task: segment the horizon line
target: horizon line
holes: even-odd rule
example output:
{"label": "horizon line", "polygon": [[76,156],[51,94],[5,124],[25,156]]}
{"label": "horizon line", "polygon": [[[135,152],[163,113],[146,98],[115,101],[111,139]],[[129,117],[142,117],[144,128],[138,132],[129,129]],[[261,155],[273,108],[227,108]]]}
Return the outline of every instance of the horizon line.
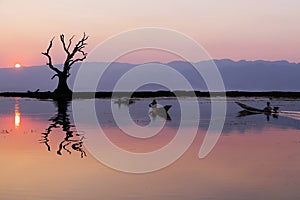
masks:
{"label": "horizon line", "polygon": [[[213,58],[209,60],[195,61],[197,62],[191,62],[183,60],[174,60],[167,62],[154,61],[138,63],[128,62],[117,62],[99,61],[95,61],[85,62],[88,63],[114,63],[125,64],[136,65],[140,65],[152,63],[167,64],[169,64],[175,62],[182,62],[193,63],[197,63],[209,61],[225,61],[225,60],[237,63],[240,62],[244,61],[247,62],[286,62],[290,64],[300,64],[300,62],[294,62],[286,60],[269,60],[259,59],[253,60],[241,59],[237,60],[229,58],[226,58],[216,59]],[[44,64],[40,65],[22,65],[22,68],[37,67],[47,66],[47,64]],[[15,69],[15,67],[11,67],[0,67],[0,69]],[[62,63],[56,63],[58,64],[53,64],[59,66],[64,64]],[[83,62],[78,62],[81,63],[85,63]]]}

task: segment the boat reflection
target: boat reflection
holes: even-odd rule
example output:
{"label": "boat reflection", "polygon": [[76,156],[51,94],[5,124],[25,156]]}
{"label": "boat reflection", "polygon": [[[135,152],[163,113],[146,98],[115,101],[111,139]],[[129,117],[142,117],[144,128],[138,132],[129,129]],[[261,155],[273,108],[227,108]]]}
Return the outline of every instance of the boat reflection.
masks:
{"label": "boat reflection", "polygon": [[244,117],[252,115],[256,115],[263,114],[266,116],[267,121],[271,120],[270,119],[270,115],[271,116],[276,119],[280,118],[279,117],[279,114],[277,113],[266,113],[268,112],[262,113],[256,112],[252,112],[245,110],[241,110],[243,111],[240,111],[237,117]]}
{"label": "boat reflection", "polygon": [[57,113],[52,117],[49,120],[51,123],[42,134],[42,139],[39,141],[47,146],[48,151],[51,151],[50,141],[49,136],[53,131],[54,129],[61,128],[62,130],[65,134],[65,136],[61,141],[58,146],[58,150],[55,152],[59,155],[62,155],[64,151],[70,154],[73,152],[79,152],[81,157],[82,158],[86,156],[87,156],[85,150],[84,152],[83,144],[84,138],[85,140],[84,134],[81,134],[74,130],[74,125],[70,122],[68,106],[69,108],[69,101],[54,101],[54,103],[57,109]]}
{"label": "boat reflection", "polygon": [[122,105],[129,106],[131,104],[135,103],[135,101],[133,99],[125,97],[121,97],[123,98],[119,98],[116,100],[114,100],[114,103],[118,105],[119,109],[121,106]]}
{"label": "boat reflection", "polygon": [[171,121],[172,120],[169,114],[169,113],[164,110],[158,110],[160,111],[154,110],[150,110],[149,112],[149,116],[150,115],[152,120],[156,120],[157,117],[159,117],[164,119],[168,121]]}

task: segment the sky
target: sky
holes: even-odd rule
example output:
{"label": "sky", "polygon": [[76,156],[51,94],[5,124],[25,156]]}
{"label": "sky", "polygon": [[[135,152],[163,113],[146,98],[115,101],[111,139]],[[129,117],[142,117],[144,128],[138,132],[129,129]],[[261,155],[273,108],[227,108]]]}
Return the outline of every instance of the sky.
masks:
{"label": "sky", "polygon": [[[142,27],[157,27],[173,29],[189,36],[203,46],[212,58],[217,59],[229,58],[235,60],[286,60],[292,62],[300,62],[300,14],[299,10],[300,4],[299,0],[188,0],[124,0],[120,1],[114,0],[107,1],[97,0],[53,0],[49,1],[31,0],[0,0],[1,35],[0,40],[0,67],[12,67],[17,63],[27,66],[41,65],[45,64],[46,59],[40,52],[45,51],[52,37],[56,36],[52,53],[55,63],[62,63],[65,56],[58,39],[59,34],[63,33],[68,37],[75,34],[79,39],[84,31],[90,36],[86,50],[88,52],[106,39],[121,32]],[[128,56],[128,62],[142,63],[148,61],[146,56],[132,56]],[[158,61],[170,61],[171,57],[167,56]]]}

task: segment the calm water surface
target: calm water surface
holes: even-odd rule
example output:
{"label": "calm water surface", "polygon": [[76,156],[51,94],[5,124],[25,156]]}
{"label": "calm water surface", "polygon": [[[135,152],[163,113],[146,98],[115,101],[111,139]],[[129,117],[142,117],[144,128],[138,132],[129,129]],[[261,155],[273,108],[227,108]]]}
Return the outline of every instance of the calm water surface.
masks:
{"label": "calm water surface", "polygon": [[[210,121],[210,104],[209,99],[199,98],[201,117],[197,135],[193,143],[180,159],[168,167],[151,173],[139,174],[129,174],[111,169],[93,157],[85,146],[91,134],[97,134],[97,127],[89,124],[87,119],[87,129],[77,130],[74,124],[71,105],[67,102],[40,101],[30,99],[6,98],[0,98],[0,199],[175,199],[250,199],[300,199],[300,143],[299,124],[300,100],[273,99],[271,104],[278,106],[283,110],[291,112],[276,116],[267,116],[263,114],[239,116],[240,109],[233,101],[239,101],[260,108],[265,106],[266,98],[228,99],[226,121],[221,137],[212,152],[204,159],[198,159],[198,153]],[[161,132],[155,136],[145,139],[131,137],[123,133],[114,121],[110,108],[111,99],[97,99],[95,105],[99,122],[107,137],[115,144],[121,148],[132,152],[149,152],[161,148],[173,139],[180,122],[180,111],[178,102],[172,98],[159,98],[157,102],[163,105],[171,103],[170,116]],[[120,113],[128,108],[133,121],[140,126],[146,126],[151,120],[166,121],[161,116],[148,116],[148,105],[153,99],[135,99],[135,103],[128,105],[120,103],[112,103]],[[196,120],[192,114],[184,120],[190,122]],[[183,129],[189,134],[190,128],[187,124]],[[187,98],[182,100],[188,103],[195,100]]]}

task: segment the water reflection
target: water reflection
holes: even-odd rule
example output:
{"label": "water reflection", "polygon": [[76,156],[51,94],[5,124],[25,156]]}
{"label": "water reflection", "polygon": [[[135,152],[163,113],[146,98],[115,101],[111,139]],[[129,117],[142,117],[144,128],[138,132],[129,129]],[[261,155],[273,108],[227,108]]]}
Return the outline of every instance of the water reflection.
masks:
{"label": "water reflection", "polygon": [[[204,99],[199,99],[201,110],[201,119],[199,129],[199,133],[191,146],[180,159],[170,166],[154,173],[137,175],[120,173],[100,164],[91,156],[85,157],[85,150],[83,146],[88,142],[83,138],[89,134],[99,133],[88,123],[90,118],[87,118],[86,135],[76,132],[73,121],[69,102],[40,101],[22,98],[17,101],[13,98],[0,98],[0,144],[1,167],[0,176],[1,180],[0,199],[71,199],[197,199],[258,199],[299,199],[300,195],[299,187],[300,183],[299,162],[300,101],[287,101],[277,100],[276,104],[282,107],[279,120],[275,120],[270,115],[270,122],[266,120],[264,115],[249,115],[245,117],[236,117],[241,109],[234,104],[234,100],[228,102],[228,109],[224,131],[218,143],[206,159],[199,160],[197,155],[210,119],[210,104]],[[165,123],[166,128],[160,133],[148,139],[132,138],[119,129],[113,121],[113,117],[111,113],[111,99],[96,99],[97,116],[108,138],[119,147],[132,152],[141,153],[154,151],[163,147],[173,139],[181,116],[180,108],[174,99],[161,99],[160,103],[173,105],[170,113],[172,120]],[[145,124],[152,120],[148,113],[148,105],[151,99],[140,99],[128,107],[134,122]],[[263,100],[247,99],[245,103],[253,104],[258,107],[264,105]],[[20,126],[16,129],[14,124],[15,110],[20,113]],[[122,105],[118,112],[123,112],[127,107]],[[191,114],[185,120],[196,120]],[[189,126],[183,127],[189,135]],[[126,157],[119,162],[128,162]],[[110,159],[116,159],[113,153]],[[185,99],[188,104],[190,99]],[[41,139],[41,144],[36,142]],[[33,129],[37,132],[29,131]]]}
{"label": "water reflection", "polygon": [[18,99],[16,99],[15,108],[14,112],[15,110],[14,120],[15,128],[18,128],[20,126],[21,122],[21,115],[19,111],[19,104]]}
{"label": "water reflection", "polygon": [[164,110],[155,111],[151,110],[149,112],[150,117],[151,115],[152,120],[156,120],[157,117],[160,117],[166,120],[170,121],[172,120],[169,114],[169,113]]}
{"label": "water reflection", "polygon": [[82,158],[86,156],[86,153],[83,148],[84,134],[80,133],[78,133],[75,129],[74,131],[74,126],[70,121],[69,112],[68,108],[70,103],[69,101],[54,101],[54,105],[56,106],[57,110],[56,114],[48,120],[51,122],[49,126],[44,130],[46,131],[42,133],[42,138],[40,142],[45,144],[49,152],[50,151],[51,151],[50,141],[49,140],[49,136],[53,131],[54,129],[61,128],[62,130],[65,134],[65,136],[60,143],[59,143],[57,152],[55,152],[59,155],[62,155],[64,151],[71,155],[72,152],[79,152]]}
{"label": "water reflection", "polygon": [[256,112],[252,112],[245,110],[243,110],[239,112],[237,116],[238,117],[244,117],[252,115],[259,115],[264,114],[266,118],[267,121],[271,121],[270,120],[271,115],[274,119],[278,119],[279,117],[279,113],[266,113],[268,112],[262,113]]}
{"label": "water reflection", "polygon": [[118,105],[118,106],[120,109],[121,105],[129,106],[131,104],[135,103],[135,101],[133,99],[125,97],[121,98],[119,98],[113,102]]}

